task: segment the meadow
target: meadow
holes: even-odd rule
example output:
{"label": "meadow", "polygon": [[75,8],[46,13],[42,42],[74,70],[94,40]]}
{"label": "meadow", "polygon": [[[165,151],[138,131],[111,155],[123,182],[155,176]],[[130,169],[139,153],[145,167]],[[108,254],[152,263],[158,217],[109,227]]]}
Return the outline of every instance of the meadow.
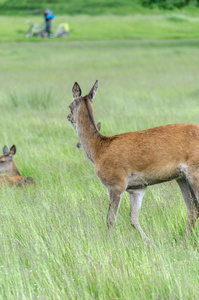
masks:
{"label": "meadow", "polygon": [[[67,22],[70,28],[70,36],[68,39],[64,38],[53,39],[46,41],[51,43],[57,41],[61,42],[80,41],[112,40],[119,39],[121,40],[126,39],[147,40],[162,39],[197,39],[199,35],[198,33],[199,23],[199,11],[195,9],[194,13],[191,11],[167,11],[163,13],[153,11],[149,14],[138,13],[134,15],[124,15],[124,16],[108,15],[92,16],[82,15],[71,16],[67,15],[60,15],[56,16],[52,23],[53,26],[52,33],[56,34],[58,25]],[[25,38],[25,34],[30,26],[30,23],[41,25],[44,23],[42,14],[38,16],[15,16],[15,17],[0,15],[0,43],[5,42],[42,42],[43,40],[37,37]]]}
{"label": "meadow", "polygon": [[140,216],[140,222],[154,245],[149,249],[130,225],[129,212],[130,207],[128,194],[124,194],[117,220],[116,227],[111,237],[107,239],[106,218],[109,203],[107,191],[95,175],[93,165],[87,161],[82,151],[76,149],[77,137],[75,131],[67,122],[68,106],[72,100],[72,86],[76,80],[80,85],[84,94],[88,93],[97,78],[99,82],[99,88],[94,104],[95,119],[102,122],[101,133],[109,136],[120,133],[137,130],[170,123],[199,123],[199,108],[198,104],[199,90],[198,84],[199,80],[198,68],[199,40],[163,40],[99,39],[91,40],[58,40],[33,42],[33,41],[1,43],[0,52],[0,109],[1,147],[5,144],[10,148],[14,143],[18,149],[15,158],[16,165],[23,176],[32,176],[35,180],[37,185],[21,189],[5,187],[1,188],[0,273],[0,299],[195,299],[199,299],[198,244],[198,225],[188,240],[182,240],[187,221],[186,210],[179,188],[175,182],[166,183],[148,188],[144,199]]}

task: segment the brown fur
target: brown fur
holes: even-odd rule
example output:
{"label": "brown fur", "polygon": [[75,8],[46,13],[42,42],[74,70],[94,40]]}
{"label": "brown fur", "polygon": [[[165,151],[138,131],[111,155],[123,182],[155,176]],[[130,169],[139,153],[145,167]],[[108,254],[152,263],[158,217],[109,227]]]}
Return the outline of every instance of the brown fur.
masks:
{"label": "brown fur", "polygon": [[[101,123],[99,121],[96,126],[98,131],[100,131],[101,127]],[[81,150],[82,148],[82,144],[81,146],[80,140],[76,145],[77,148]]]}
{"label": "brown fur", "polygon": [[16,152],[16,148],[14,144],[10,149],[10,151],[9,152],[7,146],[4,146],[3,150],[3,154],[4,155],[0,156],[0,184],[1,186],[7,184],[11,186],[15,185],[16,186],[23,186],[27,184],[33,184],[34,182],[32,178],[30,177],[23,177],[19,172],[14,162],[13,157],[14,156]]}
{"label": "brown fur", "polygon": [[199,213],[198,205],[199,193],[199,126],[192,124],[179,124],[167,125],[136,132],[126,133],[109,137],[103,136],[99,133],[94,119],[92,103],[98,87],[97,80],[89,94],[84,97],[81,96],[81,89],[77,83],[74,84],[73,91],[74,100],[70,105],[71,112],[68,117],[68,119],[76,130],[82,147],[87,158],[95,164],[95,172],[102,182],[108,189],[110,198],[110,204],[107,219],[108,228],[114,224],[122,195],[124,191],[128,191],[130,195],[131,206],[130,219],[132,226],[136,228],[141,235],[148,241],[147,236],[141,228],[138,219],[143,195],[147,186],[176,179],[180,187],[187,207],[188,217],[188,221],[186,233],[192,230],[194,226]]}

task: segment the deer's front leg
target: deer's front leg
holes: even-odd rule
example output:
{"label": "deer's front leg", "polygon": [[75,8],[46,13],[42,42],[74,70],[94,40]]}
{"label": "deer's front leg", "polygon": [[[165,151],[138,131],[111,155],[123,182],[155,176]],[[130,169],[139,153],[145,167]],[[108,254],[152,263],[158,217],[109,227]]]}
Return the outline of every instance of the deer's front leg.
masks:
{"label": "deer's front leg", "polygon": [[109,193],[110,201],[107,218],[107,225],[109,229],[112,228],[115,223],[115,221],[120,204],[123,193],[124,193],[124,189],[120,188],[119,189],[117,188],[112,187],[110,188],[109,189]]}

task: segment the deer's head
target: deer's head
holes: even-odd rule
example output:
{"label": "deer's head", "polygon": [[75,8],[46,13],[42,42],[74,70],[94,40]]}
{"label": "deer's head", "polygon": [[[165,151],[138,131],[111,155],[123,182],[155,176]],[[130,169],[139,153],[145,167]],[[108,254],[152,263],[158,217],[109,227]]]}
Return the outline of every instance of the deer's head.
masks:
{"label": "deer's head", "polygon": [[78,117],[78,111],[81,105],[83,99],[88,98],[92,104],[97,92],[98,85],[98,81],[96,80],[95,84],[87,95],[83,97],[81,95],[81,89],[78,83],[76,81],[72,89],[73,97],[73,101],[69,106],[71,112],[68,116],[67,118],[68,120],[76,130],[76,126]]}
{"label": "deer's head", "polygon": [[13,176],[13,171],[14,165],[13,156],[14,156],[16,152],[16,148],[14,144],[9,151],[6,145],[5,145],[3,149],[3,154],[4,155],[0,156],[0,173],[5,173],[9,175],[9,176]]}

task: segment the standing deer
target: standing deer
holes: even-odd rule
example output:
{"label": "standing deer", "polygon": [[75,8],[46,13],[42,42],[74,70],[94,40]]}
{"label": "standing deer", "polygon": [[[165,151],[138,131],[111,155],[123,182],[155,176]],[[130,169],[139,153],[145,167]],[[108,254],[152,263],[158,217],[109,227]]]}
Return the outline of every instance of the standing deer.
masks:
{"label": "standing deer", "polygon": [[[76,144],[76,147],[80,150],[82,150],[83,149],[80,141]],[[98,122],[96,125],[98,131],[100,131],[101,127],[101,122]]]}
{"label": "standing deer", "polygon": [[14,156],[16,152],[16,148],[14,144],[10,149],[10,151],[9,152],[7,146],[4,146],[3,150],[3,154],[4,155],[0,156],[0,174],[3,174],[1,175],[0,176],[0,185],[7,183],[10,185],[22,186],[27,184],[31,184],[34,183],[33,179],[30,177],[23,177],[19,172],[13,160],[13,156]]}
{"label": "standing deer", "polygon": [[95,164],[95,172],[102,182],[107,188],[109,193],[110,201],[107,218],[107,224],[109,229],[114,225],[116,216],[118,211],[123,193],[126,191],[130,194],[130,220],[131,224],[148,243],[149,240],[139,223],[139,210],[140,212],[143,197],[148,186],[176,179],[182,193],[187,208],[188,218],[187,226],[185,234],[191,232],[195,224],[199,214],[199,126],[192,124],[178,124],[161,126],[141,131],[126,133],[109,137],[101,135],[98,130],[94,119],[93,108],[93,101],[97,92],[98,84],[97,80],[88,95],[81,97],[81,88],[76,82],[72,89],[74,101],[69,105],[71,112],[68,116],[68,120],[75,128],[86,157]]}

